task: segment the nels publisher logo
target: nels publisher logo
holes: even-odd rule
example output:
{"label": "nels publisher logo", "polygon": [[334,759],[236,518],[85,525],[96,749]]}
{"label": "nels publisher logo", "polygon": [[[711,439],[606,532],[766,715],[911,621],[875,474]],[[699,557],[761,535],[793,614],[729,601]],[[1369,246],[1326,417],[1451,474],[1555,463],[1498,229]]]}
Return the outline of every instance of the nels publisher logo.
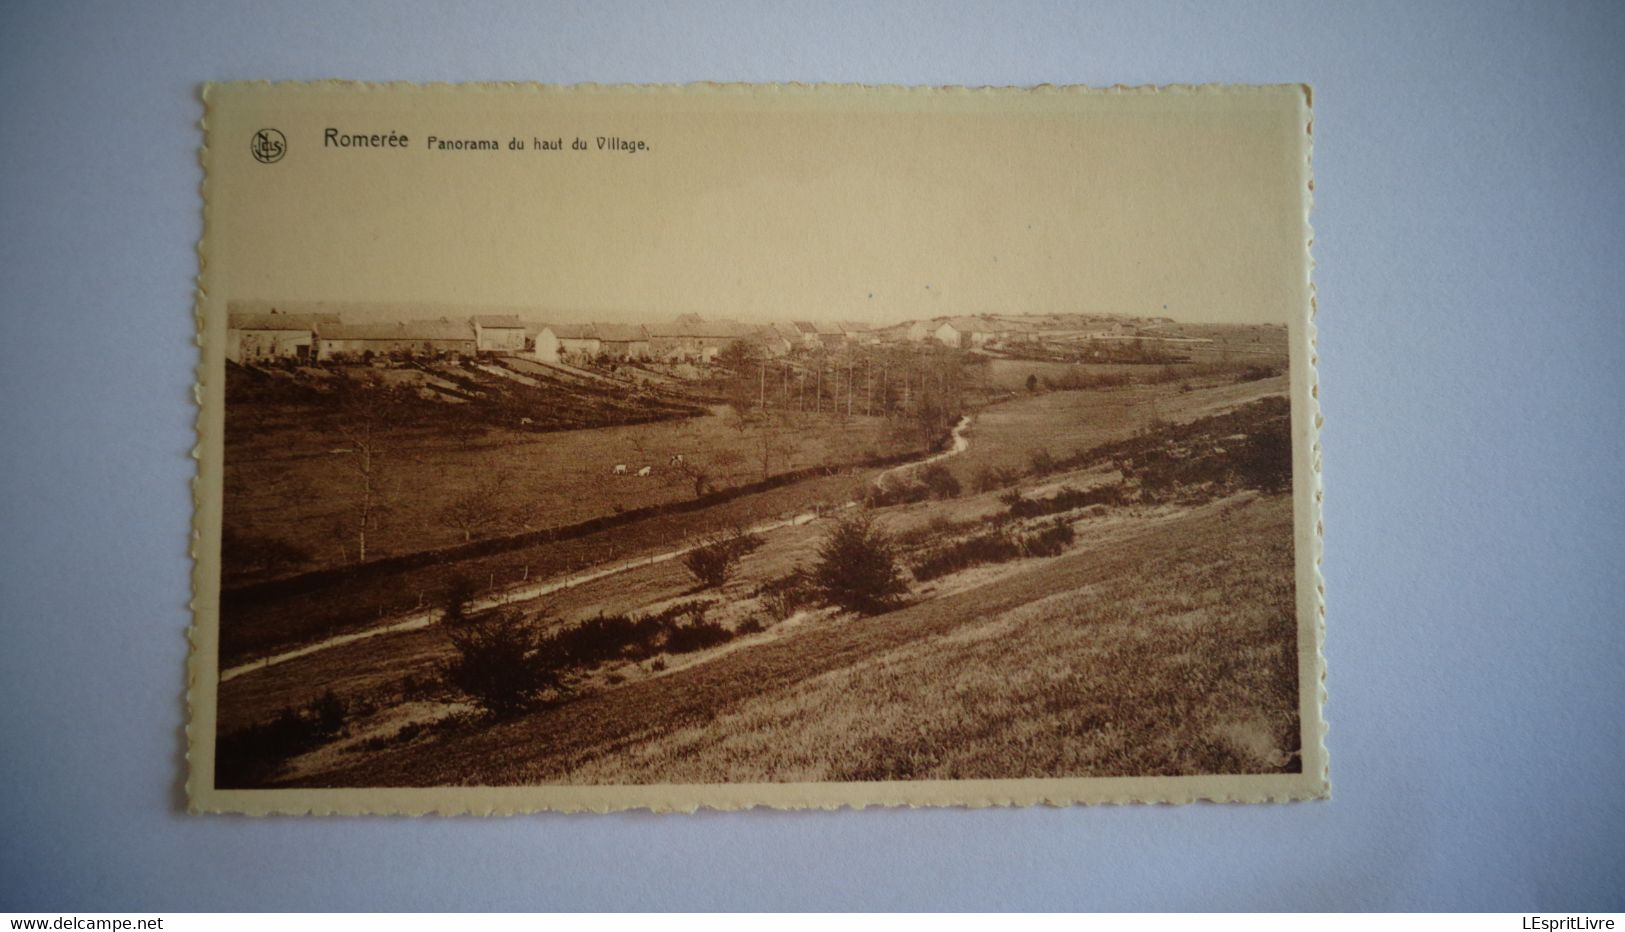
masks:
{"label": "nels publisher logo", "polygon": [[286,152],[287,142],[284,136],[279,130],[268,128],[260,130],[254,134],[251,144],[251,151],[253,155],[259,162],[267,164],[274,163],[282,159]]}

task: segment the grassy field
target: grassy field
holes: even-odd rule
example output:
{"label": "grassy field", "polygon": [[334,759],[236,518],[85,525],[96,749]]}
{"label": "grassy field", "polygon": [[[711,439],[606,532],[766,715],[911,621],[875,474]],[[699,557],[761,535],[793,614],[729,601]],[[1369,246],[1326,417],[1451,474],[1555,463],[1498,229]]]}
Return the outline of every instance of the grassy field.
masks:
{"label": "grassy field", "polygon": [[370,579],[347,581],[337,588],[257,600],[222,611],[220,655],[222,666],[229,666],[346,631],[367,627],[391,616],[437,603],[455,577],[467,577],[481,590],[510,587],[529,579],[546,578],[666,549],[694,536],[797,513],[804,509],[847,502],[860,495],[872,470],[817,478],[738,499],[694,513],[665,515],[566,541],[546,542],[490,556],[437,564]]}
{"label": "grassy field", "polygon": [[[844,463],[914,448],[918,438],[893,432],[883,420],[809,415],[789,429],[736,428],[732,419],[715,410],[709,415],[658,422],[545,433],[495,427],[461,439],[442,430],[402,423],[379,431],[374,468],[378,505],[367,533],[367,559],[461,543],[465,530],[447,523],[443,514],[448,504],[466,495],[482,499],[490,516],[475,534],[481,537],[558,526],[614,512],[693,497],[693,484],[667,466],[673,454],[709,471],[712,489],[761,479],[763,440],[783,446],[768,457],[771,474],[826,463]],[[271,566],[229,565],[224,568],[226,584],[352,563],[358,558],[360,478],[353,446],[326,414],[258,420],[254,429],[228,430],[224,478],[224,528],[234,539],[277,543],[293,554]],[[614,466],[625,464],[629,475],[612,475]],[[644,466],[652,468],[648,478],[634,475]]]}
{"label": "grassy field", "polygon": [[[1263,397],[1284,394],[1289,386],[1287,376],[1241,382],[1224,379],[1193,380],[1189,383],[1168,382],[1081,391],[1048,392],[991,406],[979,414],[971,431],[971,450],[948,465],[966,483],[983,467],[1026,467],[1032,452],[1041,449],[1057,457],[1127,436],[1158,421],[1185,422]],[[1181,391],[1183,383],[1191,385],[1191,391]]]}
{"label": "grassy field", "polygon": [[989,389],[1018,392],[1026,390],[1026,382],[1029,376],[1036,376],[1041,380],[1045,378],[1059,379],[1074,373],[1086,373],[1090,375],[1111,374],[1125,374],[1131,376],[1148,371],[1148,367],[1140,365],[1106,363],[1102,364],[1072,363],[1053,361],[993,358],[986,363],[986,384]]}
{"label": "grassy field", "polygon": [[1085,548],[890,614],[805,625],[792,633],[495,726],[454,728],[296,781],[308,785],[365,785],[846,780],[1291,771],[1299,748],[1290,504],[1288,497],[1244,495],[1147,522],[1143,533],[1102,548]]}

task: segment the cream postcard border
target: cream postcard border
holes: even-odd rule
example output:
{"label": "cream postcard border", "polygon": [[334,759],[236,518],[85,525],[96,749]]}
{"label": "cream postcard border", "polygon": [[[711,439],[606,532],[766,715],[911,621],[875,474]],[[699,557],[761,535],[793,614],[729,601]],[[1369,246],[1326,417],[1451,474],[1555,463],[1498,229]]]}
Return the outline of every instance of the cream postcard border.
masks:
{"label": "cream postcard border", "polygon": [[[504,84],[369,84],[335,81],[279,84],[248,82],[204,85],[204,144],[201,152],[204,234],[198,246],[199,274],[194,313],[201,356],[194,393],[199,409],[191,552],[194,564],[187,689],[188,807],[196,813],[291,814],[498,814],[646,809],[654,811],[737,810],[761,806],[784,809],[884,806],[1022,806],[1035,804],[1237,802],[1289,801],[1330,797],[1328,757],[1325,745],[1324,587],[1319,569],[1322,557],[1320,411],[1318,397],[1316,311],[1309,217],[1312,201],[1312,92],[1306,85],[998,88],[714,84],[635,86]],[[218,659],[218,612],[223,474],[225,296],[211,287],[211,237],[221,205],[212,197],[210,112],[220,94],[275,94],[283,90],[304,93],[318,91],[417,96],[610,93],[640,96],[642,107],[666,104],[678,110],[686,99],[765,95],[809,99],[832,110],[887,111],[935,96],[974,97],[1012,109],[1047,105],[1074,95],[1180,95],[1214,102],[1254,94],[1296,94],[1303,119],[1301,171],[1304,312],[1289,325],[1302,772],[1298,774],[1167,777],[1100,777],[993,780],[683,785],[644,785],[218,790],[213,785]]]}

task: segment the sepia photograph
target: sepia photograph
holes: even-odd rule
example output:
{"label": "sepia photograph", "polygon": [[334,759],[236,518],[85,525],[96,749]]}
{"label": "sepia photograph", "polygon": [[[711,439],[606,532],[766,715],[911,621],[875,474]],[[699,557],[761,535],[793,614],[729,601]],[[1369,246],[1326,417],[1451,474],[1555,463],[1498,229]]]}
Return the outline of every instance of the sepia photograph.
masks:
{"label": "sepia photograph", "polygon": [[1306,799],[1327,795],[1321,700],[1318,486],[1310,266],[1310,100],[1303,86],[1021,90],[755,86],[601,87],[225,84],[205,93],[200,397],[189,789],[194,810],[258,812],[438,812]]}

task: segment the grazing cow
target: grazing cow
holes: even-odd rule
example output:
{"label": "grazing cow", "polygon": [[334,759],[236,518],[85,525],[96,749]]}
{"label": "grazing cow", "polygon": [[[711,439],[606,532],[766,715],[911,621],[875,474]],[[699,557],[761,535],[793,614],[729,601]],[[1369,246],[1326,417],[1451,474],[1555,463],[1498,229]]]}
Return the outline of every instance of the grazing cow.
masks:
{"label": "grazing cow", "polygon": [[675,454],[670,457],[669,464],[670,466],[675,467],[681,465],[685,462],[683,454]]}
{"label": "grazing cow", "polygon": [[645,466],[637,471],[637,476],[642,477],[647,477],[652,475],[652,466]]}
{"label": "grazing cow", "polygon": [[519,422],[521,426],[530,426],[533,424],[533,420],[528,417],[522,417]]}
{"label": "grazing cow", "polygon": [[613,467],[612,472],[613,475],[626,475],[628,472],[628,467],[624,464],[618,464]]}

